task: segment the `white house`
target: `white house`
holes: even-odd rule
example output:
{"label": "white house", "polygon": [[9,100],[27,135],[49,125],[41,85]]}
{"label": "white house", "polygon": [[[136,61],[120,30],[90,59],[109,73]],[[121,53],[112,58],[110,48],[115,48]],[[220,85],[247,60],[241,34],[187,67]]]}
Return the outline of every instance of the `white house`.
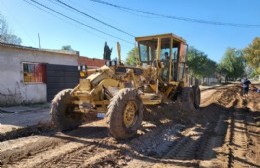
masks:
{"label": "white house", "polygon": [[0,43],[0,106],[6,106],[20,104],[43,103],[51,100],[56,93],[60,90],[64,88],[74,87],[78,83],[79,75],[77,68],[78,62],[79,52],[75,51],[53,50],[41,49],[10,44]]}

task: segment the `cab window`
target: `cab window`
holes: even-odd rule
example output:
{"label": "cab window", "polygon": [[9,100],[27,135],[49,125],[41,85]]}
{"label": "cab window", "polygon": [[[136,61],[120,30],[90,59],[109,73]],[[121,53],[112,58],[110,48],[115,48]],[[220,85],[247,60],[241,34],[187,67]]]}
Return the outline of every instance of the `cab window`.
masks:
{"label": "cab window", "polygon": [[149,53],[147,49],[148,47],[146,45],[140,44],[140,61],[142,62],[146,62],[150,60],[148,60],[149,56],[148,58],[148,53]]}

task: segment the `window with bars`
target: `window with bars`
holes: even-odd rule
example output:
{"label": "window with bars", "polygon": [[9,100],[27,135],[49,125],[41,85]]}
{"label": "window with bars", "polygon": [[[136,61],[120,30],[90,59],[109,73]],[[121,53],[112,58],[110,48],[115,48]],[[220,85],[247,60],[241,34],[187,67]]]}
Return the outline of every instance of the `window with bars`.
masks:
{"label": "window with bars", "polygon": [[23,78],[24,83],[46,83],[46,66],[45,64],[37,63],[23,63]]}

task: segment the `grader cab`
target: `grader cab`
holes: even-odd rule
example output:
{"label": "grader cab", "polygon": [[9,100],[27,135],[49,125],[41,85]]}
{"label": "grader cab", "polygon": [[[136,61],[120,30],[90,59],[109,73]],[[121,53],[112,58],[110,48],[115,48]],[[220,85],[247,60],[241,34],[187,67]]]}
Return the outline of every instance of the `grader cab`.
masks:
{"label": "grader cab", "polygon": [[135,134],[140,126],[143,119],[144,105],[157,105],[167,101],[176,101],[180,104],[180,108],[184,111],[193,111],[200,106],[200,91],[197,85],[189,86],[188,77],[188,70],[186,65],[187,59],[186,55],[187,47],[185,40],[173,34],[163,34],[143,37],[136,37],[135,39],[138,45],[139,56],[136,60],[136,66],[131,66],[125,65],[121,62],[120,55],[120,45],[118,45],[118,61],[108,61],[107,64],[99,69],[88,71],[92,75],[80,80],[79,84],[74,89],[66,89],[58,93],[53,100],[51,110],[53,124],[60,130],[64,130],[76,127],[83,123],[86,118],[91,118],[94,116],[105,116],[110,134],[114,137],[119,139],[131,137]]}

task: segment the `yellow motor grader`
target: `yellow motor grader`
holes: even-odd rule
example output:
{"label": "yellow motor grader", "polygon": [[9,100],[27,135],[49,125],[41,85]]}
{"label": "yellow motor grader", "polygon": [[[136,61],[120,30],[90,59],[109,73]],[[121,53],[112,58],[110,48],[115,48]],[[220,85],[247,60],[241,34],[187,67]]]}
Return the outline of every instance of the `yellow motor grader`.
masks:
{"label": "yellow motor grader", "polygon": [[135,66],[124,65],[121,61],[120,46],[118,43],[118,59],[114,61],[107,61],[106,65],[98,69],[87,71],[90,75],[80,80],[79,84],[75,88],[62,90],[53,98],[51,111],[53,124],[60,130],[64,130],[79,126],[87,118],[94,115],[98,117],[104,116],[108,124],[109,131],[112,136],[119,139],[131,137],[135,134],[140,126],[143,119],[144,105],[157,105],[167,101],[177,101],[183,111],[193,111],[200,106],[200,91],[198,85],[190,86],[189,83],[188,69],[186,64],[187,60],[186,54],[187,50],[187,45],[185,40],[171,33],[164,34],[140,37],[135,37],[138,47],[139,54]]}

